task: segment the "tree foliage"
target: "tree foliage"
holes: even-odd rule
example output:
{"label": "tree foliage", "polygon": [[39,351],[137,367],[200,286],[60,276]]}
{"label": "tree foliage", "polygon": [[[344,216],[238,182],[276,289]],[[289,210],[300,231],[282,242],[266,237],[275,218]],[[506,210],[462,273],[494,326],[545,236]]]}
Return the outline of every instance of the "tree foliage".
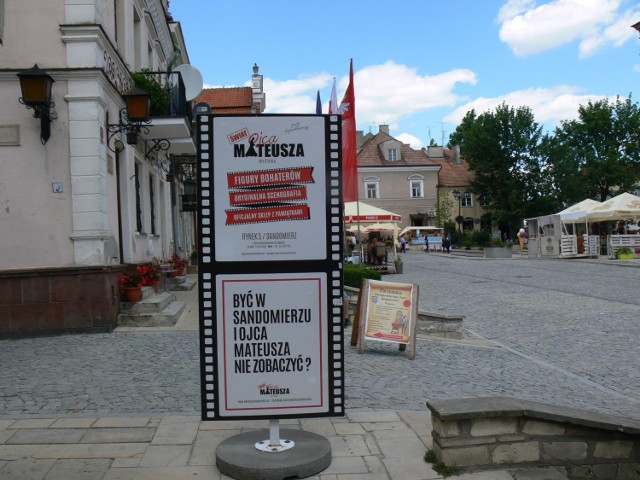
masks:
{"label": "tree foliage", "polygon": [[562,122],[560,127],[556,128],[554,137],[549,139],[546,145],[551,173],[554,179],[557,192],[567,199],[568,205],[589,197],[602,201],[619,191],[631,191],[640,179],[640,111],[637,105],[632,103],[630,96],[625,99],[616,98],[614,103],[606,99],[588,103],[586,106],[580,106],[577,119]]}
{"label": "tree foliage", "polygon": [[530,214],[545,193],[540,191],[540,177],[543,166],[539,149],[542,136],[542,129],[535,121],[531,110],[527,107],[512,108],[503,103],[494,110],[477,116],[474,110],[467,113],[460,125],[450,137],[452,143],[457,143],[470,168],[475,174],[475,179],[470,187],[472,192],[483,195],[488,201],[488,209],[502,230],[511,235],[522,224],[522,220]]}
{"label": "tree foliage", "polygon": [[512,108],[503,103],[494,110],[479,115],[473,110],[468,112],[450,138],[449,146],[457,144],[475,176],[470,190],[486,199],[488,214],[503,230],[512,235],[523,219],[555,212],[569,205],[588,198],[603,200],[622,191],[632,190],[640,180],[640,110],[630,97],[623,99],[617,98],[615,102],[604,99],[580,106],[577,119],[562,122],[552,134],[543,135],[529,107]]}

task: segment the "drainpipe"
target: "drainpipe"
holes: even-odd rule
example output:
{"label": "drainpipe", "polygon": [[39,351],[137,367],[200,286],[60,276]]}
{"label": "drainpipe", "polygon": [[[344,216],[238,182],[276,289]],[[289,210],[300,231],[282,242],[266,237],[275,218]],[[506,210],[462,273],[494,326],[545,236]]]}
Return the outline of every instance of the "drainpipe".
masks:
{"label": "drainpipe", "polygon": [[176,173],[174,157],[173,155],[170,155],[171,175],[172,175],[171,186],[171,211],[172,229],[174,244],[174,253],[179,254],[180,248],[180,241],[178,231],[177,193],[177,188]]}

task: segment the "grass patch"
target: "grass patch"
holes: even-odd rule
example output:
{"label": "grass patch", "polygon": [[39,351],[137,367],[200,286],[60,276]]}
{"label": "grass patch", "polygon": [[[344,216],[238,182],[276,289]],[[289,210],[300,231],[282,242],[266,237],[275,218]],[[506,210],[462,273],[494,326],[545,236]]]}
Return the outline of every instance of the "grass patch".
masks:
{"label": "grass patch", "polygon": [[437,461],[434,451],[430,449],[425,453],[424,458],[424,462],[432,464],[432,469],[437,473],[443,477],[446,478],[450,476],[459,474],[461,470],[457,467],[448,467],[442,463],[438,462]]}

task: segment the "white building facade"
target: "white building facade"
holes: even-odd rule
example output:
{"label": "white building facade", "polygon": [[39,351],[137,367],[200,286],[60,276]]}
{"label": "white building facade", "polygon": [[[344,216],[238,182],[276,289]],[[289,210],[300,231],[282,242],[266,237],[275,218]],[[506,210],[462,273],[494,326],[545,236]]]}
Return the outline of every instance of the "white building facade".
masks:
{"label": "white building facade", "polygon": [[[147,129],[143,128],[129,145],[126,140],[126,129],[119,128],[124,95],[133,87],[132,71],[166,72],[189,61],[180,27],[170,16],[166,0],[0,0],[0,233],[0,289],[9,293],[0,296],[0,336],[53,331],[110,329],[115,325],[119,302],[118,278],[125,264],[142,263],[176,253],[187,257],[195,244],[194,213],[181,213],[179,200],[188,171],[186,159],[195,157],[189,104],[176,92],[169,111],[153,117]],[[54,79],[49,140],[41,142],[41,122],[19,100],[21,92],[17,74],[36,64]],[[182,76],[162,73],[157,77],[180,91]],[[61,293],[63,284],[72,289],[73,294]]]}

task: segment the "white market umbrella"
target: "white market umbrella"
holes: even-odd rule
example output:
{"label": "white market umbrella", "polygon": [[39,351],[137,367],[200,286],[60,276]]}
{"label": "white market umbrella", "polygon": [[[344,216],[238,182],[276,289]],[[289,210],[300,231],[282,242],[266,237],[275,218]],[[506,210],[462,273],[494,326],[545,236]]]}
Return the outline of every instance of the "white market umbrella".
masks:
{"label": "white market umbrella", "polygon": [[590,199],[586,199],[567,208],[557,213],[563,221],[569,223],[573,223],[586,221],[587,217],[589,211],[597,206],[601,205],[601,203],[597,201]]}
{"label": "white market umbrella", "polygon": [[344,210],[344,222],[348,224],[361,222],[362,223],[389,222],[402,222],[402,216],[398,214],[361,202],[353,201],[355,202],[346,202]]}
{"label": "white market umbrella", "polygon": [[588,210],[588,220],[591,222],[603,221],[624,220],[632,218],[636,219],[640,217],[640,197],[627,193],[622,193]]}

